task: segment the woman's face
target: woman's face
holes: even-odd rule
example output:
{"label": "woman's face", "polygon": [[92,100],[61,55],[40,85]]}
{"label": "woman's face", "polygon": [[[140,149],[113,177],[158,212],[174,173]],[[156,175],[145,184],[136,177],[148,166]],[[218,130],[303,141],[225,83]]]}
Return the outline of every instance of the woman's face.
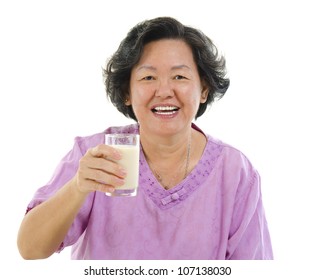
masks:
{"label": "woman's face", "polygon": [[208,90],[201,82],[191,49],[183,40],[164,39],[149,43],[145,46],[142,55],[138,64],[134,66],[131,72],[130,87],[130,95],[126,105],[131,105],[139,123],[142,131],[144,131],[158,135],[169,135],[179,133],[190,128],[192,120],[194,119],[200,104],[206,101]]}

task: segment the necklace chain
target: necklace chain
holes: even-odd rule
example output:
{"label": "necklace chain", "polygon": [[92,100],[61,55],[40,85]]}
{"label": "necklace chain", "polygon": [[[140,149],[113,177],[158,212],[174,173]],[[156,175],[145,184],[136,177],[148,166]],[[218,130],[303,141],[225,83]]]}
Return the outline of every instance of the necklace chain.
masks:
{"label": "necklace chain", "polygon": [[[153,166],[152,162],[149,163],[151,163],[150,165],[154,173],[158,180],[165,189],[169,189],[172,185],[173,182],[176,178],[180,172],[180,171],[182,168],[180,167],[176,173],[177,174],[173,176],[170,181],[169,184],[165,184],[161,175],[156,170]],[[191,144],[191,138],[190,136],[189,141],[187,146],[187,150],[185,162],[186,162],[184,175],[182,179],[184,179],[187,177],[190,163]]]}

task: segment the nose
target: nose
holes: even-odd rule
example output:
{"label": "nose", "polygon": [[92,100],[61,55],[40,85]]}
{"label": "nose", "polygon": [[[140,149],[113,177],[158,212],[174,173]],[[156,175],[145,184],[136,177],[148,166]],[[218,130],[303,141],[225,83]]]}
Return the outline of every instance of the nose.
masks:
{"label": "nose", "polygon": [[169,98],[174,96],[174,90],[169,79],[160,79],[155,94],[156,97],[159,97],[163,99]]}

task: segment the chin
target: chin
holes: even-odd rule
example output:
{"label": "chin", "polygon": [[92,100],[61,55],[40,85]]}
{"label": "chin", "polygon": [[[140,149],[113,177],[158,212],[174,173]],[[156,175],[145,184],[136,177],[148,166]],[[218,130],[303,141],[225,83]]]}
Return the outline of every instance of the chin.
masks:
{"label": "chin", "polygon": [[188,124],[180,124],[177,122],[163,122],[155,123],[157,122],[153,122],[149,124],[146,124],[146,126],[141,126],[144,130],[153,135],[161,136],[165,136],[165,137],[169,136],[173,136],[180,133],[188,127],[190,127],[190,123]]}

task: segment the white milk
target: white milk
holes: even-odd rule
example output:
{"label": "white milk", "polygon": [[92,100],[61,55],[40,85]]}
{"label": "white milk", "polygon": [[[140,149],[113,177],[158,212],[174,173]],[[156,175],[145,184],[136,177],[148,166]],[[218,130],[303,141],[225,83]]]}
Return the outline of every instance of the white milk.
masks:
{"label": "white milk", "polygon": [[138,188],[139,166],[139,146],[127,145],[113,145],[112,147],[120,151],[122,155],[122,159],[118,161],[117,162],[126,170],[127,174],[125,178],[125,182],[124,186],[116,187],[116,189],[136,189]]}

